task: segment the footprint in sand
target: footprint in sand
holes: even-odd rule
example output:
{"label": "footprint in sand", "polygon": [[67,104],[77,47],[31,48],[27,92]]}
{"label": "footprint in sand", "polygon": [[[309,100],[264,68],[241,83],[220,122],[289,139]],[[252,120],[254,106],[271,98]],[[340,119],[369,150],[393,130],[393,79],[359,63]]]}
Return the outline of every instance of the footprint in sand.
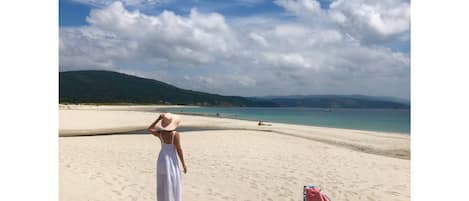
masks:
{"label": "footprint in sand", "polygon": [[395,189],[404,190],[408,188],[404,185],[397,185],[392,187]]}
{"label": "footprint in sand", "polygon": [[112,182],[108,182],[107,180],[104,180],[102,181],[108,185],[112,185],[111,186],[113,185]]}
{"label": "footprint in sand", "polygon": [[392,194],[390,195],[397,196],[401,194],[399,192],[391,191],[386,191],[387,194]]}
{"label": "footprint in sand", "polygon": [[130,198],[130,200],[134,201],[138,200],[138,198],[134,196],[129,195],[128,198]]}
{"label": "footprint in sand", "polygon": [[116,190],[112,190],[113,193],[120,196],[122,194],[120,192]]}
{"label": "footprint in sand", "polygon": [[254,183],[251,183],[250,187],[254,189],[258,189],[258,185]]}

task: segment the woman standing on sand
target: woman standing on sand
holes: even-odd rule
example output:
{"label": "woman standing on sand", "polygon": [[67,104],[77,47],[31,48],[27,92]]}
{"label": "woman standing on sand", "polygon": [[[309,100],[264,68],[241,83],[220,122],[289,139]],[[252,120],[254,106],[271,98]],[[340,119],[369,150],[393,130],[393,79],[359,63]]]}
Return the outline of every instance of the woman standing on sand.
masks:
{"label": "woman standing on sand", "polygon": [[[175,131],[180,122],[179,117],[170,113],[163,113],[148,127],[148,131],[160,139],[161,143],[161,148],[157,162],[157,201],[181,201],[182,197],[181,181],[181,177],[178,159],[178,155],[182,164],[184,173],[188,172],[187,171],[180,142],[181,140],[179,133]],[[157,125],[156,124],[160,121],[161,119],[161,124]],[[158,130],[154,127],[157,126]]]}

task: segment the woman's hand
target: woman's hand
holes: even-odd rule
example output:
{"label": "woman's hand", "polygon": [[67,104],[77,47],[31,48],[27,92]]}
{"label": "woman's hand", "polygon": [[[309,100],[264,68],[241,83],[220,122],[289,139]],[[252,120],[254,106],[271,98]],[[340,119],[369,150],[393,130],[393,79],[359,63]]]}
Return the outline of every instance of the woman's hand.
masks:
{"label": "woman's hand", "polygon": [[157,132],[155,128],[155,126],[159,120],[160,121],[164,116],[164,113],[163,113],[161,114],[160,114],[156,120],[147,128],[148,131],[154,135],[157,136],[158,133]]}
{"label": "woman's hand", "polygon": [[183,164],[183,171],[185,175],[187,172],[187,168],[185,164]]}
{"label": "woman's hand", "polygon": [[157,121],[161,120],[164,116],[164,113],[163,113],[161,114],[160,114],[156,120]]}

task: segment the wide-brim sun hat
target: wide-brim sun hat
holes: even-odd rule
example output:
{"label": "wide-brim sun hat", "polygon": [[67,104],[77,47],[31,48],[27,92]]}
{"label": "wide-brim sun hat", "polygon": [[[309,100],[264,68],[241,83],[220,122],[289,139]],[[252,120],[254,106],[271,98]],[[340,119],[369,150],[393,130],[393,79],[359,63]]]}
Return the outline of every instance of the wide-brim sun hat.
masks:
{"label": "wide-brim sun hat", "polygon": [[162,118],[161,120],[156,126],[158,129],[166,131],[172,131],[176,129],[179,126],[180,122],[181,121],[179,116],[171,113],[164,113],[162,114]]}

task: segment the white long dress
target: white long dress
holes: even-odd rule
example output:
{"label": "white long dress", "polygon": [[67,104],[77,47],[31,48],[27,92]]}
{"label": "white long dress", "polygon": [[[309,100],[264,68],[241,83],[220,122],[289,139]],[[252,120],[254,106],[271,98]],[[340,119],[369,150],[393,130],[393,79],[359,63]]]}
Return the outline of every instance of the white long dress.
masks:
{"label": "white long dress", "polygon": [[175,132],[173,130],[171,144],[166,144],[163,140],[161,133],[160,132],[161,148],[157,162],[157,201],[181,201],[182,196],[181,187],[181,175],[179,166],[178,157],[175,145],[173,144]]}

